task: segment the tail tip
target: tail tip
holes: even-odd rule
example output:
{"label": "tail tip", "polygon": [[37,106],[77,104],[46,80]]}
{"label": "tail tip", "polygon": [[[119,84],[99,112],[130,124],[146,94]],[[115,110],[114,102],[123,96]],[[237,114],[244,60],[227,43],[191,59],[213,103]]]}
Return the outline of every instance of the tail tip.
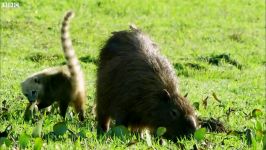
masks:
{"label": "tail tip", "polygon": [[65,16],[66,18],[70,18],[74,17],[75,13],[71,10],[67,11],[67,12]]}

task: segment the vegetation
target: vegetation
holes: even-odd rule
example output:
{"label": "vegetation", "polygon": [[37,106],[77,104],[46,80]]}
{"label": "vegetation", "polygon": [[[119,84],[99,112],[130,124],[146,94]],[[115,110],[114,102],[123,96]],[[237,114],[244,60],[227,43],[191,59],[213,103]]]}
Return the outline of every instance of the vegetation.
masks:
{"label": "vegetation", "polygon": [[[15,0],[20,6],[15,8],[5,6],[10,0],[1,0],[1,18],[0,85],[0,149],[9,149],[16,147],[31,149],[49,149],[53,148],[66,149],[123,149],[127,148],[138,149],[176,149],[181,148],[194,149],[263,149],[263,140],[265,149],[266,138],[265,133],[265,38],[265,2],[258,0],[195,0],[191,1],[173,0],[95,0],[65,1],[43,0]],[[134,23],[145,32],[149,34],[154,41],[158,43],[162,52],[173,64],[180,79],[180,89],[183,94],[187,93],[190,100],[197,109],[198,115],[202,118],[218,118],[227,128],[226,132],[218,133],[208,132],[203,128],[197,131],[195,140],[181,140],[178,144],[170,141],[164,141],[159,138],[163,133],[162,127],[155,137],[145,133],[143,136],[130,133],[123,127],[116,127],[104,137],[97,139],[95,117],[93,113],[93,107],[95,96],[95,87],[97,60],[100,48],[113,31],[128,29],[129,23]],[[52,66],[61,65],[65,63],[60,41],[60,23],[65,12],[70,9],[74,11],[76,16],[71,23],[71,35],[75,49],[85,73],[87,89],[87,120],[83,123],[79,123],[77,116],[73,115],[73,109],[67,112],[66,122],[63,122],[58,113],[39,115],[39,119],[28,122],[24,121],[23,116],[27,101],[20,91],[20,82],[33,73]]]}

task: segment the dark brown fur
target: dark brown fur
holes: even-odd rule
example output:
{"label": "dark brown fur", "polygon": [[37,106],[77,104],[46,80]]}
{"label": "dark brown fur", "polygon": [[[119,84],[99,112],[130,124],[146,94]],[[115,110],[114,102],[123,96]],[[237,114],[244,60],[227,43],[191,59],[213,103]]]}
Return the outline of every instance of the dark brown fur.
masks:
{"label": "dark brown fur", "polygon": [[70,18],[73,16],[73,12],[68,12],[65,16],[62,25],[61,36],[62,44],[66,60],[67,60],[67,65],[58,67],[49,68],[42,71],[34,74],[29,77],[21,83],[23,94],[27,97],[30,102],[29,106],[27,107],[26,111],[32,103],[36,103],[39,109],[45,108],[51,105],[55,102],[58,102],[60,110],[60,115],[64,118],[69,104],[72,104],[79,115],[79,119],[82,121],[84,120],[85,106],[85,98],[86,100],[85,88],[82,70],[81,69],[77,58],[74,51],[68,31]]}
{"label": "dark brown fur", "polygon": [[144,128],[154,131],[158,127],[166,127],[167,131],[165,135],[166,138],[173,139],[187,135],[189,135],[196,130],[196,119],[194,110],[185,97],[181,96],[177,86],[178,86],[178,81],[175,74],[175,71],[167,59],[161,55],[155,43],[150,40],[151,39],[134,26],[130,26],[131,31],[124,31],[114,32],[102,49],[100,53],[99,64],[97,75],[96,104],[96,113],[98,124],[98,133],[108,130],[110,119],[116,120],[116,125],[124,125],[130,127],[134,130],[141,130]]}

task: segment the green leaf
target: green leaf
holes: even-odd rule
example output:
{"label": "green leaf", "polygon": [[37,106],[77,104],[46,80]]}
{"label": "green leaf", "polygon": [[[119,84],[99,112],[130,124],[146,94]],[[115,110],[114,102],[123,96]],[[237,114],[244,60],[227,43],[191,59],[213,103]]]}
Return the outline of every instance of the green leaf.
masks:
{"label": "green leaf", "polygon": [[75,144],[75,149],[82,149],[81,145],[80,140],[76,140],[74,144]]}
{"label": "green leaf", "polygon": [[84,129],[80,131],[77,135],[81,138],[86,138],[86,131]]}
{"label": "green leaf", "polygon": [[194,134],[195,139],[199,141],[203,140],[205,136],[206,132],[206,129],[205,128],[201,128],[197,130],[196,131]]}
{"label": "green leaf", "polygon": [[37,126],[33,129],[32,136],[33,137],[41,137],[42,127],[43,123],[43,119],[42,119],[38,121]]}
{"label": "green leaf", "polygon": [[252,138],[252,148],[253,150],[257,150],[258,149],[257,146],[258,144],[254,136]]}
{"label": "green leaf", "polygon": [[208,97],[209,99],[208,95],[203,101],[202,99],[202,103],[204,107],[204,109],[206,109],[208,104]]}
{"label": "green leaf", "polygon": [[263,112],[259,109],[254,109],[252,112],[252,117],[256,118],[257,117],[262,116]]}
{"label": "green leaf", "polygon": [[9,140],[9,139],[5,137],[1,137],[0,140],[0,146],[4,144],[8,147],[13,143]]}
{"label": "green leaf", "polygon": [[34,144],[34,150],[41,150],[43,143],[42,139],[40,138],[36,138]]}
{"label": "green leaf", "polygon": [[56,124],[53,126],[53,128],[54,134],[58,136],[60,135],[64,135],[66,132],[68,128],[67,127],[66,123],[64,122],[60,122]]}
{"label": "green leaf", "polygon": [[125,126],[121,125],[117,126],[113,128],[112,128],[109,134],[111,134],[111,136],[115,136],[120,138],[124,138],[124,137],[129,135],[129,131],[128,130]]}
{"label": "green leaf", "polygon": [[22,148],[26,148],[30,142],[30,136],[25,133],[24,133],[20,135],[19,140],[19,144]]}
{"label": "green leaf", "polygon": [[265,150],[266,148],[266,133],[265,131],[263,138],[263,150]]}
{"label": "green leaf", "polygon": [[243,133],[239,133],[238,131],[229,131],[227,134],[227,135],[231,135],[238,136],[238,137]]}
{"label": "green leaf", "polygon": [[253,135],[251,129],[246,129],[246,134],[245,132],[246,138],[247,142],[246,140],[248,146],[251,146],[252,142]]}
{"label": "green leaf", "polygon": [[263,131],[259,130],[256,130],[255,135],[256,139],[258,142],[262,141],[263,137]]}
{"label": "green leaf", "polygon": [[193,105],[197,111],[198,110],[199,110],[200,103],[198,102],[194,102]]}
{"label": "green leaf", "polygon": [[159,137],[163,135],[164,133],[165,135],[166,129],[165,127],[158,127],[156,131],[157,138],[158,137]]}
{"label": "green leaf", "polygon": [[262,131],[263,128],[261,122],[257,120],[256,123],[256,130],[258,130]]}
{"label": "green leaf", "polygon": [[212,95],[216,101],[219,101],[217,102],[221,103],[221,101],[217,96],[215,92],[213,92]]}

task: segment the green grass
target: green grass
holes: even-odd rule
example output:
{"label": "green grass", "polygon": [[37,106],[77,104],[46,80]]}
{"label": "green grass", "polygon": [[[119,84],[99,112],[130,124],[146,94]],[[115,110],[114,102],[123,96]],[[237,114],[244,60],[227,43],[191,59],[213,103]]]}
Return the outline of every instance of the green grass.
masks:
{"label": "green grass", "polygon": [[[14,140],[9,148],[21,146],[18,141],[19,137],[23,134],[31,135],[32,131],[36,124],[23,121],[23,115],[27,102],[20,91],[20,84],[28,75],[48,67],[60,65],[65,62],[61,48],[60,39],[60,23],[65,12],[70,9],[74,11],[76,16],[71,23],[71,34],[74,46],[85,73],[88,97],[87,106],[87,120],[82,124],[77,122],[77,117],[72,118],[68,112],[67,117],[68,128],[75,132],[84,131],[86,135],[85,139],[74,141],[68,137],[69,133],[59,138],[43,138],[43,149],[55,148],[64,149],[111,149],[125,149],[130,141],[134,140],[138,142],[127,148],[145,149],[149,148],[145,140],[138,136],[132,135],[124,139],[112,138],[96,139],[96,133],[95,120],[92,112],[95,95],[96,61],[101,47],[112,31],[128,29],[129,23],[134,23],[145,32],[149,34],[160,47],[162,52],[173,64],[180,79],[180,87],[183,94],[188,92],[191,103],[199,102],[201,107],[197,110],[198,116],[220,118],[230,130],[245,131],[247,127],[254,132],[258,131],[255,125],[261,122],[265,134],[265,36],[265,5],[263,0],[195,0],[191,1],[173,0],[134,0],[98,0],[65,1],[43,0],[17,0],[20,6],[19,8],[1,8],[1,18],[0,85],[0,106],[4,107],[2,102],[6,100],[8,111],[0,110],[0,133],[11,123],[12,129],[8,139],[13,136]],[[257,139],[250,147],[246,143],[245,137],[242,138],[224,133],[208,133],[204,140],[208,147],[204,146],[204,141],[188,140],[181,141],[187,149],[192,149],[194,144],[204,149],[263,149],[263,142],[253,133]],[[62,120],[59,115],[50,115],[45,116],[42,133],[45,135],[52,131],[54,125]],[[159,141],[152,137],[152,148],[159,149],[177,149],[176,145],[168,140],[166,146],[160,146]],[[241,69],[224,59],[216,59],[215,57],[223,54],[242,65]],[[263,115],[256,118],[247,117],[255,108],[262,111]],[[214,91],[224,106],[220,107],[218,102],[211,96]],[[28,149],[32,149],[36,138],[30,137],[30,144],[26,144]],[[202,100],[209,96],[206,110],[202,104]],[[236,110],[227,117],[226,112],[229,108]],[[214,59],[215,63],[211,63],[209,59]],[[1,0],[1,5],[5,0]]]}

